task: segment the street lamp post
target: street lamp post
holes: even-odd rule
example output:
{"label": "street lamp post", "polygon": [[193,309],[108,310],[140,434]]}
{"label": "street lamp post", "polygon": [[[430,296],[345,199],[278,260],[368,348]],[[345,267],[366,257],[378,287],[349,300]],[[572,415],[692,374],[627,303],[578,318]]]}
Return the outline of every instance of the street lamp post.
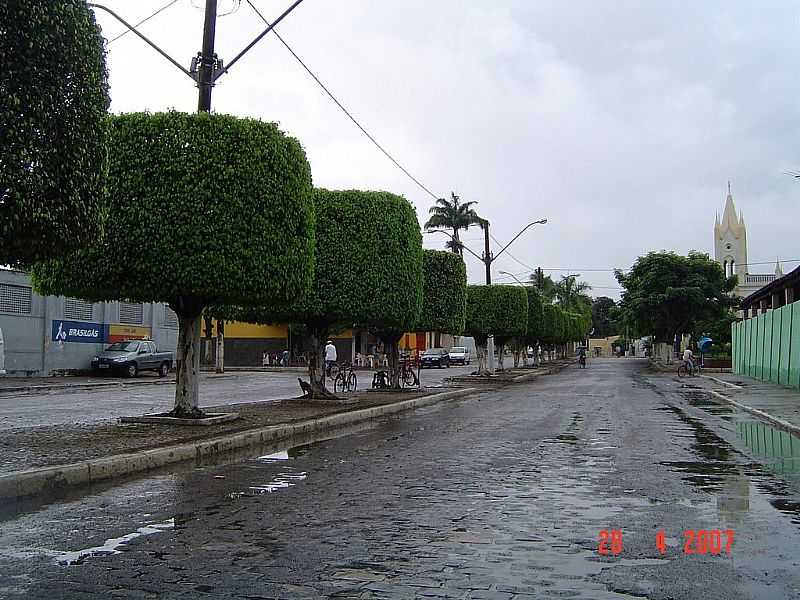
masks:
{"label": "street lamp post", "polygon": [[499,273],[503,275],[507,275],[511,277],[518,283],[521,285],[526,285],[525,283],[521,281],[513,274],[509,272],[505,271],[499,271]]}
{"label": "street lamp post", "polygon": [[[511,244],[515,241],[528,229],[534,225],[548,223],[546,218],[529,223],[522,229],[495,255],[491,254],[490,244],[489,225],[489,221],[485,219],[481,221],[481,226],[484,230],[485,244],[484,255],[480,256],[462,243],[458,245],[464,249],[484,263],[485,269],[486,285],[491,285],[491,266],[494,261],[502,255]],[[487,339],[488,369],[490,373],[494,373],[494,343],[493,336],[489,335]],[[431,233],[439,232],[445,234],[455,241],[455,237],[444,230],[437,229],[428,231]]]}

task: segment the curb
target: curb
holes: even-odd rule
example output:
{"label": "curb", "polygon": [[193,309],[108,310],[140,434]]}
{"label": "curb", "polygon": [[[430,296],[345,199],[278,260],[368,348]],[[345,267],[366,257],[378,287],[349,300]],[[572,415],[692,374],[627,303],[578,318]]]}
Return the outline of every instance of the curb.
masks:
{"label": "curb", "polygon": [[744,389],[743,387],[723,380],[707,375],[702,375],[701,373],[700,377],[706,378],[714,381],[720,384],[724,385],[733,389]]}
{"label": "curb", "polygon": [[[0,387],[0,396],[6,393],[64,390],[90,389],[108,387],[130,387],[144,385],[158,385],[175,384],[176,380],[171,378],[157,379],[139,379],[127,380],[121,379],[116,381],[52,384],[41,384]],[[235,374],[222,374],[210,373],[205,376],[213,379],[230,377],[234,377]]]}
{"label": "curb", "polygon": [[0,502],[73,486],[96,482],[127,475],[144,472],[171,464],[191,460],[197,460],[235,450],[272,442],[288,440],[295,436],[333,429],[404,411],[426,406],[457,397],[465,397],[479,391],[477,388],[463,388],[374,407],[367,408],[294,423],[272,426],[235,433],[203,441],[93,459],[76,463],[19,471],[0,476]]}
{"label": "curb", "polygon": [[547,370],[543,372],[525,374],[514,377],[511,381],[513,383],[519,383],[534,380],[541,376],[550,375],[558,373],[572,364],[573,363],[568,363],[570,364],[565,364],[547,368]]}
{"label": "curb", "polygon": [[789,422],[778,418],[758,409],[748,406],[733,400],[716,391],[710,390],[710,393],[724,402],[760,418],[766,421],[780,429],[794,435],[800,436],[800,427]]}

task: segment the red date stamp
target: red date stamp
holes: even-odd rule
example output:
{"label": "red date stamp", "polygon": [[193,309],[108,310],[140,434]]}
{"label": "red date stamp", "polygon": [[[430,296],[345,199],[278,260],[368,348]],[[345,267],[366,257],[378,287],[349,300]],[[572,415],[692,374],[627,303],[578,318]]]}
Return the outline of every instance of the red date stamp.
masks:
{"label": "red date stamp", "polygon": [[615,556],[619,555],[623,549],[623,536],[621,530],[602,530],[599,534],[599,538],[598,553],[602,555],[607,555],[611,554]]}
{"label": "red date stamp", "polygon": [[[718,555],[731,553],[735,538],[735,532],[731,529],[721,530],[717,529],[709,530],[684,530],[683,535],[684,539],[683,554]],[[598,548],[598,554],[606,556],[610,555],[617,556],[623,552],[623,533],[621,529],[612,529],[599,531]],[[664,530],[659,530],[655,537],[655,545],[660,554],[664,555],[667,551],[667,539]]]}

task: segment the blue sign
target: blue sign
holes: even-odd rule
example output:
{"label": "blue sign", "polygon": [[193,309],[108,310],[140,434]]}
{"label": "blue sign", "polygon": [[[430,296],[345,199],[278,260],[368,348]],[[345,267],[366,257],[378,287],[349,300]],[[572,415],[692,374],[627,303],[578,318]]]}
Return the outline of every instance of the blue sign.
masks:
{"label": "blue sign", "polygon": [[105,328],[103,324],[85,322],[61,320],[52,320],[52,341],[58,342],[97,343],[103,343],[105,340]]}

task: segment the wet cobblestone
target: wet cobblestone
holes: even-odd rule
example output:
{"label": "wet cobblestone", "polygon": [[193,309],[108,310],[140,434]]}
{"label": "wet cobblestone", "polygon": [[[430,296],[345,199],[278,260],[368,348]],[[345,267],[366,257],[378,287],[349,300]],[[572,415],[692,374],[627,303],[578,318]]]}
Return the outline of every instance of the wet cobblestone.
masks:
{"label": "wet cobblestone", "polygon": [[[218,468],[211,467],[135,481],[79,500],[55,503],[9,517],[1,524],[0,573],[16,573],[18,580],[0,575],[0,592],[11,598],[159,597],[164,598],[501,598],[505,600],[539,598],[793,598],[800,586],[793,550],[800,539],[794,515],[773,506],[775,477],[755,463],[729,423],[690,404],[656,377],[643,375],[634,361],[597,361],[584,372],[573,369],[530,385],[485,392],[470,400],[422,409],[356,434]],[[179,515],[174,529],[132,539],[119,554],[89,557],[70,567],[56,565],[57,552],[92,547],[149,523],[158,523]],[[681,554],[683,529],[734,527],[737,538],[734,558]],[[625,547],[621,556],[601,557],[596,550],[599,530],[623,529]],[[663,557],[653,544],[656,530],[668,531],[668,551]],[[673,463],[698,463],[698,473],[681,472]],[[259,492],[278,480],[292,482],[271,492]],[[712,463],[719,472],[707,478],[701,470]],[[795,491],[783,489],[783,500],[799,500]]]}

